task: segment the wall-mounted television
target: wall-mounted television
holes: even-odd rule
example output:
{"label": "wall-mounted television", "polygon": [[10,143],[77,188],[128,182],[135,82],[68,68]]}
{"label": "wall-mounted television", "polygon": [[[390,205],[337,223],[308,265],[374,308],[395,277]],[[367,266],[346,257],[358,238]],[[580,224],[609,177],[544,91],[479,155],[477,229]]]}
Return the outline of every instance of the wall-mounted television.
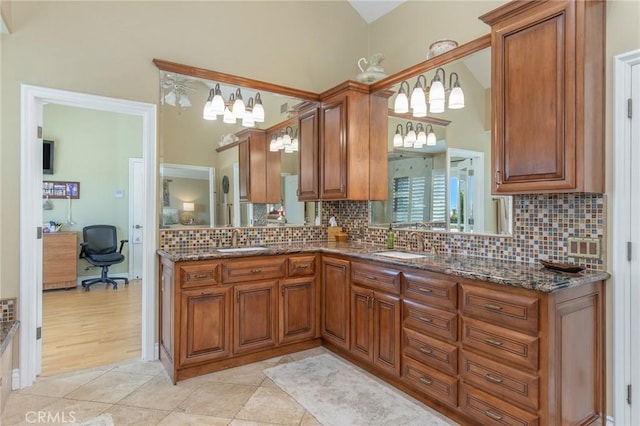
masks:
{"label": "wall-mounted television", "polygon": [[43,140],[43,174],[54,174],[54,141],[50,140]]}

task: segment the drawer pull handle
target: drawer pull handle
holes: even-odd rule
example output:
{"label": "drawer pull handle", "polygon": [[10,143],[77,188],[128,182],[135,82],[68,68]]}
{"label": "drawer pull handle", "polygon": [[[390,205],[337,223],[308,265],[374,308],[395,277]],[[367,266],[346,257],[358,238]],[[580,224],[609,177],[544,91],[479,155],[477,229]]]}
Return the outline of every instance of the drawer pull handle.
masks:
{"label": "drawer pull handle", "polygon": [[486,380],[492,382],[492,383],[496,383],[498,384],[503,382],[503,379],[497,378],[493,376],[490,374],[486,374],[485,377]]}
{"label": "drawer pull handle", "polygon": [[487,416],[497,421],[503,420],[502,419],[503,417],[493,413],[489,410],[487,410],[483,413]]}
{"label": "drawer pull handle", "polygon": [[300,264],[295,267],[298,269],[306,269],[310,267],[310,264]]}
{"label": "drawer pull handle", "polygon": [[431,350],[424,347],[420,347],[419,350],[422,353],[428,355],[432,354],[432,352]]}
{"label": "drawer pull handle", "polygon": [[207,295],[211,295],[213,292],[213,290],[205,290],[201,292],[201,294],[202,296]]}
{"label": "drawer pull handle", "polygon": [[209,277],[209,274],[203,273],[198,273],[200,274],[195,274],[191,275],[191,278],[197,279],[201,279]]}
{"label": "drawer pull handle", "polygon": [[377,277],[375,276],[367,276],[366,278],[370,280],[374,280],[373,281],[377,280]]}
{"label": "drawer pull handle", "polygon": [[423,322],[427,323],[431,323],[433,322],[432,319],[424,317],[419,317],[418,319]]}
{"label": "drawer pull handle", "polygon": [[487,309],[495,311],[499,311],[503,309],[501,306],[492,304],[486,304],[483,306]]}
{"label": "drawer pull handle", "polygon": [[419,379],[420,382],[426,385],[430,385],[434,382],[432,380],[424,376],[421,376]]}
{"label": "drawer pull handle", "polygon": [[502,346],[503,344],[503,342],[502,342],[488,338],[483,340],[490,345],[497,346]]}
{"label": "drawer pull handle", "polygon": [[418,290],[419,292],[424,293],[432,293],[432,290],[431,289],[419,287]]}
{"label": "drawer pull handle", "polygon": [[251,272],[255,274],[255,273],[259,273],[263,271],[260,269],[252,269]]}

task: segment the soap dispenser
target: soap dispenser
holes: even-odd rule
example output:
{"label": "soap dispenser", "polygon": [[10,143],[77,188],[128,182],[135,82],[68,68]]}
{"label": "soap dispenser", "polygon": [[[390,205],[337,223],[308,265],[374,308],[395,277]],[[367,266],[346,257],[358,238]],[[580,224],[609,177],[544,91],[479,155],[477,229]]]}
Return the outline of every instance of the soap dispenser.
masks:
{"label": "soap dispenser", "polygon": [[388,249],[393,249],[394,247],[394,233],[390,223],[387,233],[387,239],[386,244]]}

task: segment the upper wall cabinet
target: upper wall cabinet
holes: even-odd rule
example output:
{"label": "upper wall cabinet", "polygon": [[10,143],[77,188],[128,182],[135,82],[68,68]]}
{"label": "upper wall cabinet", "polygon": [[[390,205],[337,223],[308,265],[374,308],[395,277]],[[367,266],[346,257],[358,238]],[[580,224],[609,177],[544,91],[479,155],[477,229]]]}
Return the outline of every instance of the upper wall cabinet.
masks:
{"label": "upper wall cabinet", "polygon": [[493,193],[504,194],[554,192],[604,192],[604,110],[604,69],[605,1],[589,0],[558,1],[513,1],[479,18],[491,26],[492,43],[493,181]]}
{"label": "upper wall cabinet", "polygon": [[376,193],[371,193],[370,188],[384,188],[386,197],[387,172],[386,153],[386,142],[387,128],[379,129],[375,132],[370,132],[370,122],[387,123],[386,103],[384,108],[375,107],[379,104],[374,102],[375,95],[369,95],[369,86],[349,81],[325,92],[321,95],[322,105],[320,109],[319,156],[319,182],[320,198],[326,200],[362,200],[377,199]]}
{"label": "upper wall cabinet", "polygon": [[280,203],[280,155],[274,155],[269,151],[265,131],[257,129],[248,129],[237,133],[239,152],[239,183],[240,201],[258,203]]}

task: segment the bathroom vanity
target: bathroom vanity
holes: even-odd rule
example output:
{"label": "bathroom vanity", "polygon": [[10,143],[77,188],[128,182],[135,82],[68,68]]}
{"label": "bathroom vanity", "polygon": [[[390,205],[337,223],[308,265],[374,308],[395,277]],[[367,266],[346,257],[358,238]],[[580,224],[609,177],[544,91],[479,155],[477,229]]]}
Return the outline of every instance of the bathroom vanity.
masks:
{"label": "bathroom vanity", "polygon": [[386,256],[382,247],[355,243],[318,243],[310,245],[286,245],[222,252],[215,249],[161,252],[160,309],[161,360],[174,383],[186,378],[322,345],[463,424],[527,425],[588,424],[605,418],[604,280],[609,276],[604,272],[586,271],[574,274],[551,271],[537,265],[460,256],[418,253],[410,259]]}

